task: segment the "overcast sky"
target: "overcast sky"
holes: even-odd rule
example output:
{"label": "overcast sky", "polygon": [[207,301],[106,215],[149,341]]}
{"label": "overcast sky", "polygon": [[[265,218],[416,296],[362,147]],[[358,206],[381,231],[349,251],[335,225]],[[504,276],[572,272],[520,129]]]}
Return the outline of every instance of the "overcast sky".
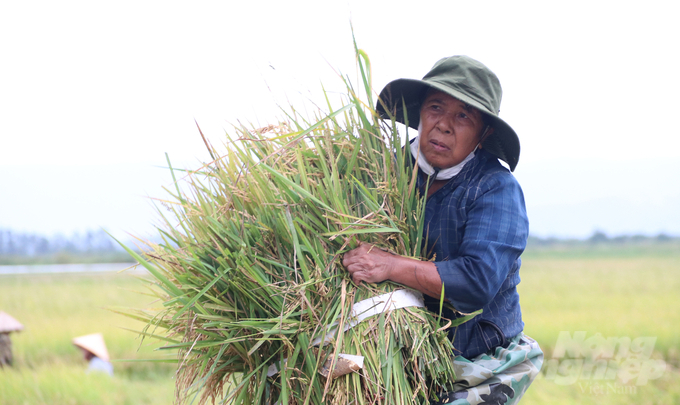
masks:
{"label": "overcast sky", "polygon": [[191,168],[208,158],[194,121],[216,146],[238,122],[262,126],[281,118],[276,106],[291,104],[310,110],[313,102],[320,102],[321,83],[331,91],[343,88],[336,71],[356,78],[350,22],[358,44],[371,58],[376,92],[394,78],[421,78],[440,57],[464,53],[485,63],[500,77],[504,92],[501,115],[519,134],[523,150],[515,174],[523,188],[534,236],[586,237],[597,229],[612,235],[638,233],[680,235],[680,133],[676,119],[680,105],[679,6],[673,1],[466,2],[334,1],[209,2],[135,1],[98,2],[66,0],[2,2],[0,13],[0,228],[49,234],[104,228],[116,234],[152,235],[156,217],[148,197],[164,197],[171,180],[165,161],[166,151],[175,166]]}

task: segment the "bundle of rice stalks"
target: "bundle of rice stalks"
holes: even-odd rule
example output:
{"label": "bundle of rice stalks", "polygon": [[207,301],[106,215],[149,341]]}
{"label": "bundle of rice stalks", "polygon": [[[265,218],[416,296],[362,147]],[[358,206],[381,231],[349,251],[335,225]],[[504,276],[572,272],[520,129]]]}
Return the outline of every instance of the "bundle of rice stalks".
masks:
{"label": "bundle of rice stalks", "polygon": [[451,323],[426,310],[418,301],[418,294],[388,281],[379,285],[354,285],[341,264],[341,255],[364,241],[396,254],[420,258],[423,201],[415,185],[415,174],[407,144],[405,148],[394,126],[383,126],[374,112],[368,58],[357,50],[367,102],[362,101],[347,80],[348,91],[344,105],[334,110],[328,101],[330,114],[307,121],[292,110],[286,122],[258,130],[236,129],[238,138],[221,152],[209,146],[213,161],[196,171],[184,175],[166,207],[171,212],[160,231],[165,243],[151,245],[142,258],[129,250],[155,277],[164,308],[156,313],[142,311],[132,314],[148,321],[144,336],[160,336],[153,328],[166,328],[164,349],[178,350],[177,402],[194,399],[233,404],[402,404],[427,403],[441,389],[445,389],[455,377],[450,359],[453,351],[443,327]]}

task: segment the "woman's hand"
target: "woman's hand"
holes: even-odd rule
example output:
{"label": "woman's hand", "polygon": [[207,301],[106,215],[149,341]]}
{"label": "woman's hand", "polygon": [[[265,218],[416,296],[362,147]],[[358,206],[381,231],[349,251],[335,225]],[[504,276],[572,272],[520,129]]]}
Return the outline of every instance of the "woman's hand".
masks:
{"label": "woman's hand", "polygon": [[358,285],[363,281],[369,283],[378,283],[390,279],[391,271],[394,266],[394,261],[396,256],[380,249],[370,244],[361,242],[360,246],[344,254],[342,263],[350,274],[354,283]]}
{"label": "woman's hand", "polygon": [[361,282],[376,283],[388,280],[413,288],[435,298],[439,298],[442,290],[442,282],[434,262],[422,261],[386,252],[368,243],[361,243],[360,246],[348,252],[344,255],[342,263],[349,272],[355,284],[360,284]]}

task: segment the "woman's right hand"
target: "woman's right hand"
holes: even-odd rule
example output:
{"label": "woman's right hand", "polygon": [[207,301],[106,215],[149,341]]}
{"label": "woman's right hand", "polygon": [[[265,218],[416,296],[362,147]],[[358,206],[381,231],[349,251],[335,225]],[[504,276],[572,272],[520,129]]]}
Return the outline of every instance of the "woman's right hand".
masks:
{"label": "woman's right hand", "polygon": [[354,283],[358,285],[362,282],[373,283],[378,283],[390,279],[391,270],[394,266],[394,262],[397,256],[380,249],[370,244],[362,242],[358,247],[344,254],[342,263],[350,274]]}
{"label": "woman's right hand", "polygon": [[422,261],[390,253],[367,243],[361,243],[360,246],[346,253],[343,257],[342,263],[350,274],[354,283],[358,285],[362,282],[377,283],[388,280],[410,287],[432,297],[439,298],[442,290],[442,282],[434,262]]}

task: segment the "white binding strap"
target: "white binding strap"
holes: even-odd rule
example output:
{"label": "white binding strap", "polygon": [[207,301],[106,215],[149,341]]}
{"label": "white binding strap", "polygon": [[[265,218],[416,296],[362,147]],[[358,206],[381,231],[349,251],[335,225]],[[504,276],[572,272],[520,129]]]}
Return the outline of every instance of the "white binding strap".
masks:
{"label": "white binding strap", "polygon": [[[366,299],[356,303],[352,307],[351,313],[344,325],[343,332],[352,328],[368,318],[385,312],[408,307],[424,307],[423,295],[418,291],[407,289],[402,289]],[[312,343],[313,346],[324,345],[333,341],[337,332],[337,322],[329,326],[331,330],[322,338],[316,338]],[[360,364],[359,368],[363,368],[363,357],[350,355],[341,353],[337,355],[340,358],[351,358],[355,363]],[[270,377],[278,373],[279,369],[275,363],[269,366],[267,376]],[[288,359],[284,359],[284,364]]]}
{"label": "white binding strap", "polygon": [[[422,294],[414,290],[406,289],[402,289],[363,300],[354,304],[351,312],[344,326],[343,332],[352,328],[368,318],[386,312],[407,307],[424,307],[424,303]],[[337,322],[330,326],[332,328],[323,338],[319,337],[311,343],[315,346],[321,344],[323,339],[323,345],[332,342],[337,332]]]}

